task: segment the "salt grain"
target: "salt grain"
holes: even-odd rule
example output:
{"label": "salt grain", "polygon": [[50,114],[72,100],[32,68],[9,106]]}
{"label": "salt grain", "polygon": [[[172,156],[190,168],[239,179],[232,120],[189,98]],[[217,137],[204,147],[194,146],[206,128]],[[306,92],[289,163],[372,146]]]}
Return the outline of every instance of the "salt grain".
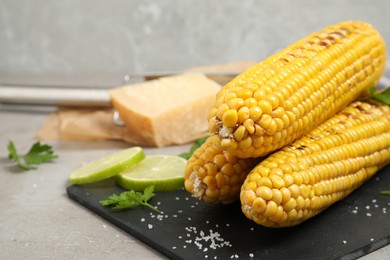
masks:
{"label": "salt grain", "polygon": [[254,256],[253,252],[252,254],[251,252],[249,255],[250,258],[253,258]]}
{"label": "salt grain", "polygon": [[375,199],[373,199],[372,202],[375,203],[378,201]]}
{"label": "salt grain", "polygon": [[343,244],[347,244],[347,241],[345,240],[342,241]]}
{"label": "salt grain", "polygon": [[103,224],[103,226],[102,224],[103,228],[105,228],[106,230],[107,226]]}
{"label": "salt grain", "polygon": [[366,206],[366,209],[369,210],[370,208],[370,206]]}
{"label": "salt grain", "polygon": [[371,217],[373,215],[370,213],[365,214],[369,217]]}
{"label": "salt grain", "polygon": [[352,210],[352,213],[357,214],[357,210]]}
{"label": "salt grain", "polygon": [[145,220],[145,218],[141,218],[141,220],[139,221],[144,222]]}
{"label": "salt grain", "polygon": [[152,229],[153,227],[153,225],[152,224],[148,224],[148,229]]}

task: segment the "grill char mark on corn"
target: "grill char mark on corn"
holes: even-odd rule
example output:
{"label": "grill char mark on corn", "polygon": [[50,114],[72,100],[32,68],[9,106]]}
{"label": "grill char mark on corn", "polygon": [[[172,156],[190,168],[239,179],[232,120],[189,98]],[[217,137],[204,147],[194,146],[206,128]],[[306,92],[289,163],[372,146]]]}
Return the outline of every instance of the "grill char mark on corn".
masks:
{"label": "grill char mark on corn", "polygon": [[375,86],[378,80],[383,73],[385,65],[385,43],[377,31],[369,25],[362,22],[351,21],[334,25],[297,42],[286,49],[247,70],[223,87],[217,95],[216,101],[208,116],[210,133],[219,135],[222,148],[241,158],[260,157],[291,143],[311,130],[366,92],[369,87]]}
{"label": "grill char mark on corn", "polygon": [[242,187],[240,197],[244,214],[250,219],[261,225],[272,227],[283,227],[296,225],[307,219],[316,215],[324,210],[337,201],[342,199],[349,194],[372,176],[382,167],[390,162],[390,106],[372,102],[362,102],[358,101],[351,104],[341,112],[328,120],[296,142],[272,154],[256,166],[247,177]]}
{"label": "grill char mark on corn", "polygon": [[240,159],[221,149],[219,139],[215,136],[210,136],[200,148],[198,148],[188,160],[185,172],[185,189],[195,197],[211,204],[218,204],[216,203],[228,204],[238,200],[240,192],[241,186],[250,170],[259,162],[252,158],[244,159]]}

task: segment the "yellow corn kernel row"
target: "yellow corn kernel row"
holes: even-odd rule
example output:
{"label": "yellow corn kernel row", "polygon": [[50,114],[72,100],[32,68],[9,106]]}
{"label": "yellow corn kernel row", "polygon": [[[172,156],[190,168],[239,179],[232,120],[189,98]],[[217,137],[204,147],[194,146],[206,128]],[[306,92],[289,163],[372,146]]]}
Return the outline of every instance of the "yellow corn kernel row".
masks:
{"label": "yellow corn kernel row", "polygon": [[390,162],[390,107],[383,104],[363,102],[355,102],[296,142],[272,154],[256,166],[247,177],[241,189],[240,197],[244,214],[250,219],[259,224],[270,227],[283,227],[296,225],[309,218],[321,212],[337,201],[345,197],[373,175],[382,167]]}
{"label": "yellow corn kernel row", "polygon": [[239,197],[241,186],[250,170],[256,165],[256,160],[251,158],[245,159],[240,159],[221,149],[218,137],[214,136],[211,136],[193,154],[188,160],[185,172],[185,187],[188,192],[192,193],[194,197],[198,198],[212,204],[220,203],[227,204],[239,199]]}
{"label": "yellow corn kernel row", "polygon": [[210,133],[220,136],[222,148],[241,158],[260,157],[292,143],[329,118],[366,92],[369,87],[375,86],[384,71],[386,54],[385,44],[379,33],[371,26],[365,23],[357,21],[348,21],[331,26],[317,33],[314,33],[292,45],[283,51],[268,58],[264,61],[247,70],[223,87],[217,95],[215,103],[208,116]]}

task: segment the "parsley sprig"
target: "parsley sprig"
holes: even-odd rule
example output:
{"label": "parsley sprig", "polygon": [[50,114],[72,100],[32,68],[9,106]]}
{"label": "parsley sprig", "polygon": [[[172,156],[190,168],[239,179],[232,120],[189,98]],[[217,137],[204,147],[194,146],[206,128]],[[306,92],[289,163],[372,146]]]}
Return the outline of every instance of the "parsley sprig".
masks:
{"label": "parsley sprig", "polygon": [[383,190],[385,191],[381,191],[380,194],[383,195],[389,195],[390,197],[390,190]]}
{"label": "parsley sprig", "polygon": [[375,87],[371,87],[370,89],[370,93],[371,97],[385,104],[390,105],[390,87],[388,87],[384,90],[380,92],[376,92],[376,88]]}
{"label": "parsley sprig", "polygon": [[8,158],[13,161],[14,161],[16,165],[20,167],[21,169],[26,170],[36,169],[38,164],[47,163],[59,157],[54,154],[53,150],[51,146],[45,144],[41,144],[39,141],[33,144],[28,153],[24,155],[18,154],[17,150],[13,142],[9,140],[8,149]]}
{"label": "parsley sprig", "polygon": [[110,196],[106,199],[100,201],[101,205],[106,206],[110,206],[114,209],[120,209],[118,210],[129,209],[134,208],[138,206],[145,206],[157,212],[160,212],[155,207],[148,203],[151,198],[155,196],[154,189],[154,185],[146,187],[143,193],[132,190],[124,192],[118,195],[114,194]]}
{"label": "parsley sprig", "polygon": [[207,139],[209,136],[210,135],[206,135],[206,136],[199,138],[196,140],[194,142],[189,151],[181,154],[179,156],[183,158],[188,160],[192,155],[194,151],[198,149]]}
{"label": "parsley sprig", "polygon": [[[380,92],[376,92],[376,88],[375,87],[371,87],[370,89],[370,93],[371,97],[387,105],[390,105],[390,86],[384,90]],[[389,195],[390,197],[390,190],[385,190],[380,192],[381,195]]]}

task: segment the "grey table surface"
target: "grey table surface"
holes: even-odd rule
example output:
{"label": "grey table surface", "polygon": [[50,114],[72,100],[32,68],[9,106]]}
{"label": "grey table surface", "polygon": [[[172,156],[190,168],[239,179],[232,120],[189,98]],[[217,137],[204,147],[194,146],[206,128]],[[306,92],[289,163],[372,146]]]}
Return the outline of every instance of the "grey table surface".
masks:
{"label": "grey table surface", "polygon": [[[95,85],[118,85],[125,73],[180,70],[194,66],[223,63],[241,60],[261,60],[276,50],[282,48],[314,31],[343,20],[356,19],[371,23],[381,32],[386,42],[390,43],[390,28],[387,21],[390,10],[390,0],[331,0],[325,1],[315,0],[245,1],[223,0],[214,1],[196,0],[181,1],[173,0],[159,1],[139,0],[125,1],[61,0],[53,1],[45,0],[27,1],[0,0],[0,78],[1,82],[10,75],[24,81],[29,77],[63,76],[59,82],[66,84],[69,79],[92,77]],[[11,111],[0,109],[0,259],[164,259],[161,255],[69,199],[66,194],[67,179],[71,171],[83,163],[129,146],[120,142],[49,142],[60,157],[53,163],[42,165],[39,169],[27,172],[19,172],[8,162],[6,145],[12,139],[21,151],[26,151],[35,140],[35,134],[47,117],[49,112],[19,109]],[[176,154],[187,149],[189,145],[154,149],[146,149],[147,153]],[[362,258],[367,259],[390,259],[390,245]],[[103,75],[106,79],[114,74],[114,78],[104,82],[97,79],[95,75]]]}
{"label": "grey table surface", "polygon": [[[36,170],[22,172],[12,165],[7,157],[7,143],[11,139],[21,152],[27,151],[32,143],[36,141],[35,134],[48,116],[48,112],[32,111],[8,111],[0,109],[0,259],[164,259],[164,257],[139,241],[68,198],[66,194],[67,180],[71,172],[84,163],[129,146],[122,142],[106,141],[96,142],[56,141],[45,142],[52,145],[59,157],[55,162],[42,165]],[[160,148],[147,148],[145,153],[176,154],[188,150],[188,145]],[[363,259],[390,259],[390,244],[362,258]]]}

